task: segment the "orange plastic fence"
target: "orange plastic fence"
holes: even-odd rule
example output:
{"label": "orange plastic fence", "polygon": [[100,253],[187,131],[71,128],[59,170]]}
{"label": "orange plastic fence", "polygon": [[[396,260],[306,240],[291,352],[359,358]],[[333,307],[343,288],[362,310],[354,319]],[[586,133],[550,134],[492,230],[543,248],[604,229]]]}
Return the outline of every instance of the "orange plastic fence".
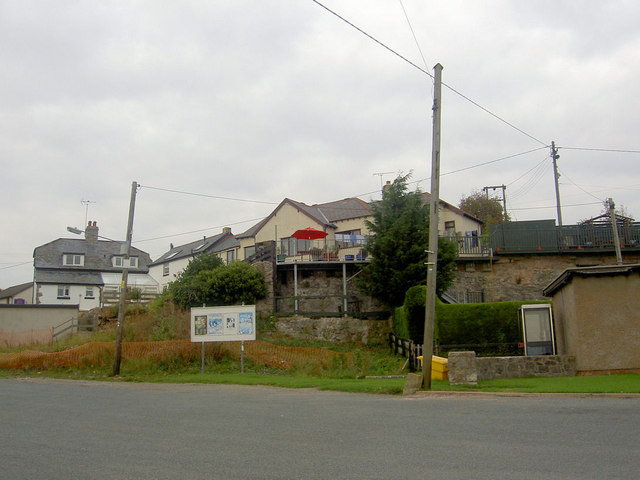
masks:
{"label": "orange plastic fence", "polygon": [[[11,369],[22,369],[83,366],[109,364],[114,356],[114,342],[91,342],[83,345],[59,352],[42,352],[29,350],[15,353],[0,353],[0,368]],[[320,366],[327,366],[334,362],[349,361],[351,355],[318,348],[284,346],[276,345],[261,341],[245,341],[245,357],[255,363],[282,369],[289,369],[311,363]],[[122,342],[122,356],[124,360],[137,358],[163,360],[179,357],[198,359],[201,354],[201,344],[193,343],[188,340],[178,340],[174,341],[148,342]],[[219,348],[224,350],[239,360],[241,353],[241,342],[224,342],[215,347],[207,345],[207,349]]]}

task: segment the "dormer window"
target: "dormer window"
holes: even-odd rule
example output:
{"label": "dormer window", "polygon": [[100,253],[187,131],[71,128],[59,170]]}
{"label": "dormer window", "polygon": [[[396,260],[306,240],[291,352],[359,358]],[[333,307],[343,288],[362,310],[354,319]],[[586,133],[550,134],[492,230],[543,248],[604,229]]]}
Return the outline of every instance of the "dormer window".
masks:
{"label": "dormer window", "polygon": [[68,266],[83,266],[84,264],[84,255],[80,254],[64,254],[63,257],[63,265]]}
{"label": "dormer window", "polygon": [[138,265],[138,257],[129,257],[128,261],[124,256],[113,256],[113,267],[125,268],[123,267],[130,268],[136,268]]}

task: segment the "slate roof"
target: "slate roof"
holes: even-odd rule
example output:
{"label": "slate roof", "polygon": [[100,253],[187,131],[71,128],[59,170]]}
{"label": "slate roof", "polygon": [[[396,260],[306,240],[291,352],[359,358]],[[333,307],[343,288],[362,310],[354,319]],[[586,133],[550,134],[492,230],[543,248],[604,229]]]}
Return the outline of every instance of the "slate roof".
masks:
{"label": "slate roof", "polygon": [[[446,208],[453,211],[459,215],[464,216],[473,220],[483,225],[483,221],[474,216],[451,204],[441,199],[440,200],[440,204]],[[431,194],[427,192],[422,193],[423,199],[424,204],[430,203],[431,199]]]}
{"label": "slate roof", "polygon": [[211,237],[204,237],[200,239],[183,245],[177,246],[172,248],[150,264],[150,266],[154,266],[184,258],[190,257],[202,253],[207,253],[218,252],[237,247],[239,244],[232,233],[224,232]]}
{"label": "slate roof", "polygon": [[[121,272],[122,268],[113,266],[113,256],[121,256],[121,243],[109,241],[88,241],[84,239],[71,239],[61,238],[38,247],[34,251],[34,265],[37,277],[39,269],[73,272]],[[138,267],[129,269],[129,273],[148,273],[148,266],[151,262],[150,254],[131,246],[130,256],[138,257]],[[84,266],[75,266],[63,265],[63,254],[84,254]]]}
{"label": "slate roof", "polygon": [[14,296],[32,287],[34,283],[29,282],[9,287],[5,289],[0,291],[0,299],[7,298]]}
{"label": "slate roof", "polygon": [[371,207],[365,202],[356,198],[347,198],[342,200],[320,204],[309,205],[287,198],[285,198],[271,213],[271,214],[241,234],[237,235],[237,238],[243,238],[254,237],[259,230],[274,216],[276,212],[286,204],[289,204],[319,224],[326,228],[337,228],[333,222],[355,218],[365,217],[371,214]]}
{"label": "slate roof", "polygon": [[347,198],[342,200],[313,205],[313,207],[322,212],[330,222],[334,222],[356,218],[366,217],[372,214],[372,210],[369,204],[357,198]]}

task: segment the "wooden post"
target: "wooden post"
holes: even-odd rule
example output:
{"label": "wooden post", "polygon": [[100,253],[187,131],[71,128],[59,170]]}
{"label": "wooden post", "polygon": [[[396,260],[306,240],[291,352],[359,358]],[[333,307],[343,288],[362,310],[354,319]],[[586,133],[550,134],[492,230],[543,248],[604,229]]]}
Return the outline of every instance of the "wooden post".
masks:
{"label": "wooden post", "polygon": [[121,353],[121,349],[126,303],[126,294],[128,275],[128,266],[132,237],[133,224],[137,186],[137,182],[132,182],[130,203],[125,246],[121,286],[118,315],[118,319],[115,346],[115,355],[113,367],[113,376],[120,375]]}
{"label": "wooden post", "polygon": [[423,363],[422,367],[423,381],[423,386],[426,390],[431,388],[431,359],[433,351],[433,343],[435,316],[436,282],[437,266],[438,240],[439,212],[439,187],[440,165],[440,134],[441,112],[441,85],[442,65],[438,64],[434,67],[434,81],[433,127],[431,183],[431,193],[429,227],[429,245],[427,267],[427,282],[425,310],[425,321],[423,347]]}

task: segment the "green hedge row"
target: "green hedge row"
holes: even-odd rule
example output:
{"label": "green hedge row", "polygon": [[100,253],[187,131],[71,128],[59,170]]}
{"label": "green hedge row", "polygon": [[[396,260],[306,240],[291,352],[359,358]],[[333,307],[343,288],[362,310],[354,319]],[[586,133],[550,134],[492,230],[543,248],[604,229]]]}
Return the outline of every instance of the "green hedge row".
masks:
{"label": "green hedge row", "polygon": [[[435,311],[435,320],[434,339],[444,345],[467,344],[510,343],[522,342],[521,328],[518,319],[518,310],[521,305],[535,303],[549,303],[547,302],[507,302],[464,304],[445,304],[437,299]],[[410,339],[417,343],[423,343],[424,329],[426,286],[416,286],[407,291],[404,305],[395,309],[393,320],[393,331],[397,336]]]}

